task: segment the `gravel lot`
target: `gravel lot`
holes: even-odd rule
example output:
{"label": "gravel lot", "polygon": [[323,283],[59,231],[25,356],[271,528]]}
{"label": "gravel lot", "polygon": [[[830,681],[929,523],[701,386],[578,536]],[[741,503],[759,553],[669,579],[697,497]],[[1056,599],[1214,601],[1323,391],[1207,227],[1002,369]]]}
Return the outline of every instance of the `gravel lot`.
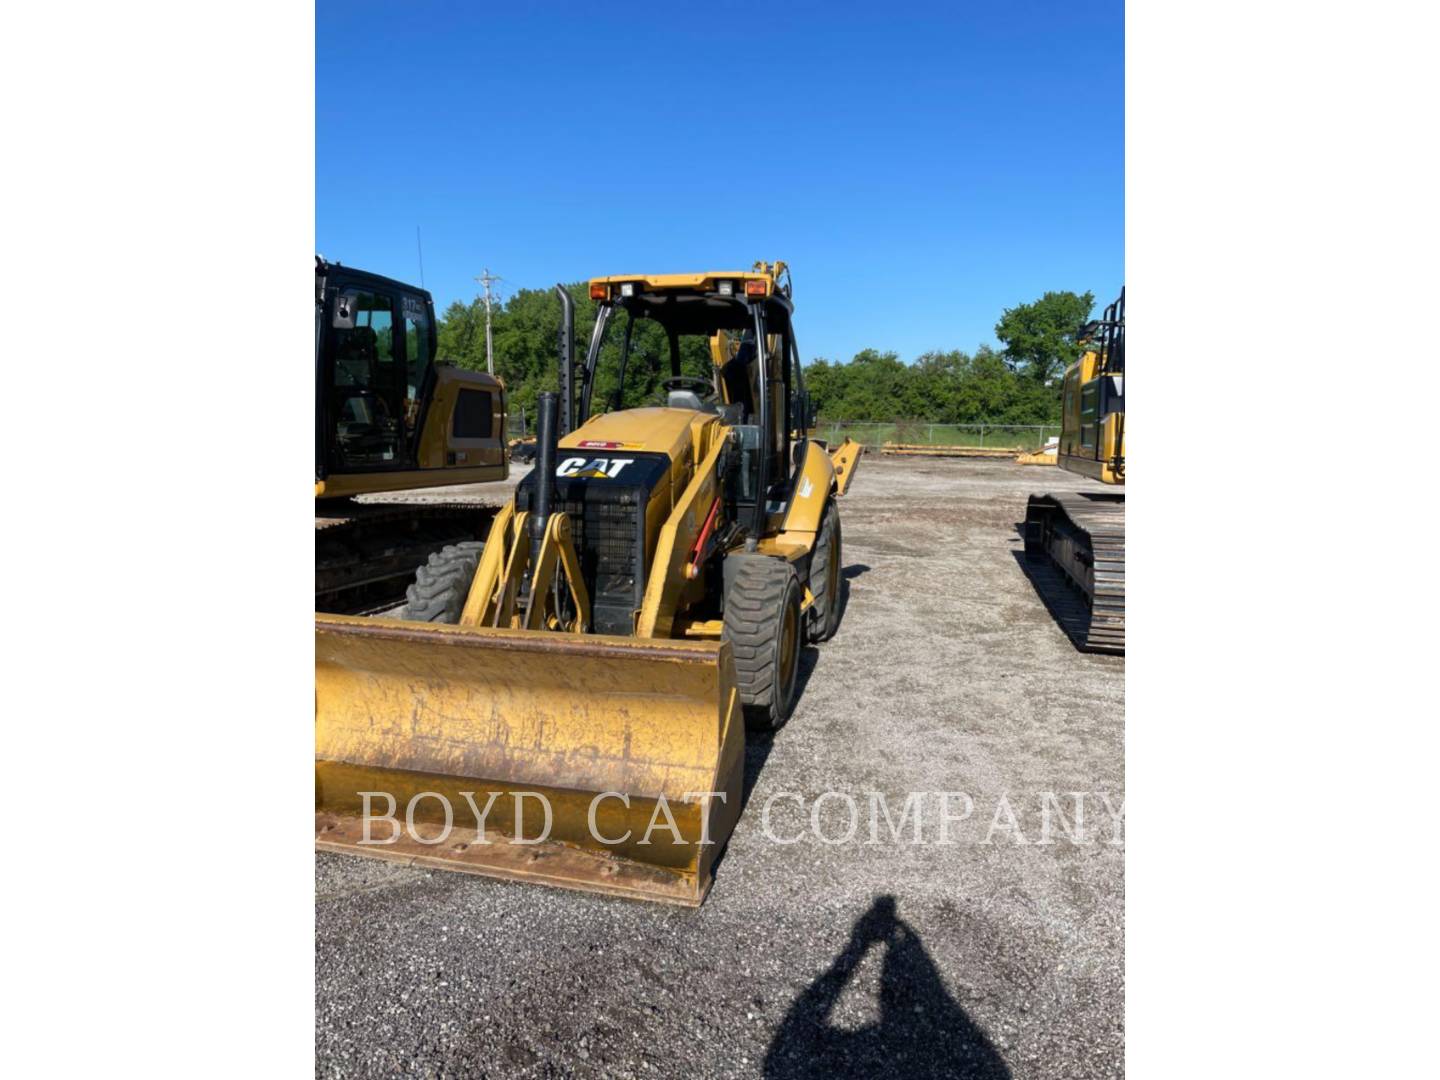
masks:
{"label": "gravel lot", "polygon": [[[848,602],[837,637],[804,658],[802,695],[793,719],[773,740],[746,748],[751,796],[702,909],[674,909],[326,854],[316,856],[317,1074],[324,1076],[820,1076],[1103,1077],[1123,1074],[1123,849],[1101,793],[1123,814],[1124,659],[1078,654],[1055,624],[1016,559],[1027,493],[1099,487],[1058,470],[991,461],[887,458],[871,454],[842,505]],[[895,820],[906,793],[964,792],[974,809],[940,840],[940,797],[920,799],[922,845],[892,840],[882,816],[878,843],[869,843],[871,792],[882,793]],[[811,828],[815,797],[829,789],[853,796],[860,810],[851,841],[825,844]],[[820,831],[841,839],[851,816],[838,795],[819,804]],[[1042,801],[1052,791],[1068,820],[1055,816],[1045,845]],[[1075,792],[1084,792],[1084,831],[1072,840],[1060,828],[1074,822]],[[782,791],[771,812],[772,843],[762,827],[762,809]],[[965,801],[954,795],[947,805],[959,817]]]}

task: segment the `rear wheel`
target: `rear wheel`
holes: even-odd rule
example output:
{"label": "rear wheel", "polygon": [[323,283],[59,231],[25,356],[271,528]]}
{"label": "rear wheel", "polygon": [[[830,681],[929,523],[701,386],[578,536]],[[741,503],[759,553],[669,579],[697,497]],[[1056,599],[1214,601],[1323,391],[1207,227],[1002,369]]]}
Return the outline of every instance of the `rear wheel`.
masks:
{"label": "rear wheel", "polygon": [[838,626],[840,610],[841,568],[842,563],[841,528],[838,510],[833,500],[828,503],[812,557],[808,584],[813,598],[807,629],[809,641],[818,643],[831,639]]}
{"label": "rear wheel", "polygon": [[757,555],[731,555],[725,562],[724,638],[731,643],[740,697],[748,730],[760,732],[777,730],[789,718],[794,708],[800,652],[803,644],[800,583],[793,567],[783,559]]}
{"label": "rear wheel", "polygon": [[417,570],[415,582],[406,589],[407,602],[397,617],[405,620],[454,624],[458,623],[485,544],[480,541],[467,541],[445,547],[429,556],[428,562]]}

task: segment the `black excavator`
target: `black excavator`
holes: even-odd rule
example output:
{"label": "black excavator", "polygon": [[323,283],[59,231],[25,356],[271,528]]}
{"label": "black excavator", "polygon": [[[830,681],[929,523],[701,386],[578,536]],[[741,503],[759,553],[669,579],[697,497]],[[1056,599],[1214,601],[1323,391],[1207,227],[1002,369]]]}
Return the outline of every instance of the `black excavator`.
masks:
{"label": "black excavator", "polygon": [[417,568],[445,546],[485,533],[504,495],[493,505],[432,496],[398,495],[437,486],[502,481],[509,477],[506,447],[507,404],[504,384],[498,377],[438,361],[433,300],[425,289],[317,257],[315,308],[316,443],[315,447],[316,611],[365,615],[400,604]]}

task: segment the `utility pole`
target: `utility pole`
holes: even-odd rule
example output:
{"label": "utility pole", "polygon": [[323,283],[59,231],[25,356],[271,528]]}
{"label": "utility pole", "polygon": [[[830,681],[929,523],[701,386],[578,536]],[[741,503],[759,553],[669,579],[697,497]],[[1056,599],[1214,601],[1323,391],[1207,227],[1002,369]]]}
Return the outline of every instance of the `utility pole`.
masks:
{"label": "utility pole", "polygon": [[492,324],[492,284],[504,280],[496,276],[492,276],[486,267],[482,275],[474,279],[484,287],[485,321],[487,372],[493,376],[494,370]]}

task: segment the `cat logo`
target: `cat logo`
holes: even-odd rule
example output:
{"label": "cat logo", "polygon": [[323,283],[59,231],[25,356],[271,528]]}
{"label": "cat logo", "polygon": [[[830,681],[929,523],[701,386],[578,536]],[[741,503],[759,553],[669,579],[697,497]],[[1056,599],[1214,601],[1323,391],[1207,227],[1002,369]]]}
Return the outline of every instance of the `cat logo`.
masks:
{"label": "cat logo", "polygon": [[626,466],[633,463],[634,459],[623,459],[570,457],[564,460],[556,467],[556,476],[561,477],[612,479],[618,477]]}

